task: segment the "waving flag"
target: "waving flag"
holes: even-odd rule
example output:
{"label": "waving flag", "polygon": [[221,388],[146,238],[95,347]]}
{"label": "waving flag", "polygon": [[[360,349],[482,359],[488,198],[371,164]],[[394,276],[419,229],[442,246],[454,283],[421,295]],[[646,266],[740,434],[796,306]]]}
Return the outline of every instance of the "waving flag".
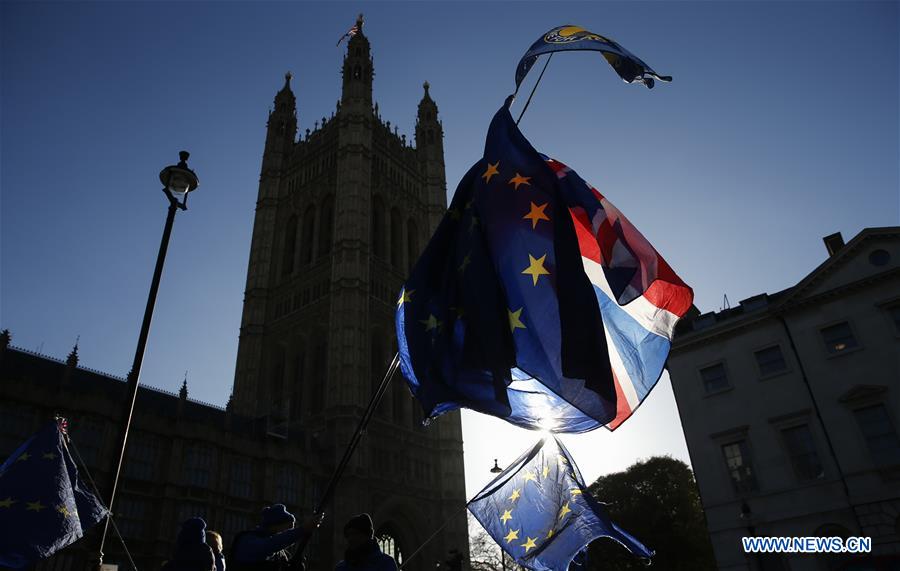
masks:
{"label": "waving flag", "polygon": [[522,566],[537,571],[565,571],[576,554],[588,546],[595,538],[608,537],[618,542],[635,555],[649,560],[654,553],[610,520],[604,507],[590,495],[578,470],[564,445],[553,436],[540,441],[504,471],[469,503],[468,508],[498,545]]}
{"label": "waving flag", "polygon": [[51,423],[17,449],[0,467],[0,542],[0,565],[13,568],[25,567],[51,555],[82,537],[85,531],[103,519],[109,513],[96,497],[85,489],[78,476],[78,471],[67,449],[62,422]]}
{"label": "waving flag", "polygon": [[483,157],[461,180],[448,211],[415,267],[398,300],[396,324],[402,373],[429,418],[465,406],[527,428],[544,428],[559,432],[584,432],[608,423],[612,429],[629,416],[661,376],[675,322],[691,306],[692,294],[658,254],[613,206],[568,168],[537,153],[519,131],[509,113],[510,98],[491,121]]}
{"label": "waving flag", "polygon": [[566,25],[554,28],[545,34],[531,46],[521,59],[517,67],[515,80],[517,89],[526,75],[540,55],[561,51],[599,51],[623,80],[629,83],[642,83],[649,88],[654,87],[654,80],[671,81],[671,76],[660,76],[639,58],[611,39],[576,26]]}

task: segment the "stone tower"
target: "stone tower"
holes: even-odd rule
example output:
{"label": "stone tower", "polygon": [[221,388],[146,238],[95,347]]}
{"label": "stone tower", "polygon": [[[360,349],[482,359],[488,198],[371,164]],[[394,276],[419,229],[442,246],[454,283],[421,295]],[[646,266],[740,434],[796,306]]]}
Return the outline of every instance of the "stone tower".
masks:
{"label": "stone tower", "polygon": [[[289,73],[269,115],[252,239],[232,403],[235,412],[258,418],[275,438],[306,439],[310,446],[309,475],[300,481],[322,488],[329,478],[396,349],[393,316],[400,287],[447,207],[441,122],[427,82],[418,108],[414,146],[382,119],[373,98],[373,61],[360,17],[357,34],[348,42],[342,70],[342,93],[334,114],[304,122],[313,125],[296,140],[298,117]],[[449,517],[453,521],[407,567],[411,569],[430,569],[452,549],[469,552],[465,514],[460,511],[465,502],[461,428],[458,413],[448,414],[422,428],[422,413],[398,374],[387,391],[340,485],[311,553],[315,568],[329,569],[343,554],[342,525],[350,516],[361,511],[371,513],[385,549],[407,556]]]}

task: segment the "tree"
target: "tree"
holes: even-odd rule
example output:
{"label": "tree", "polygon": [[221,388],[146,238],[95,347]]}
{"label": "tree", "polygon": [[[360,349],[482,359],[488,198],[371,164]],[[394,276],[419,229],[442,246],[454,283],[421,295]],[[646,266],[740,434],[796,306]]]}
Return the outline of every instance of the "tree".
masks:
{"label": "tree", "polygon": [[[652,568],[662,571],[702,571],[716,568],[704,514],[693,474],[685,463],[668,456],[660,456],[637,462],[624,471],[600,477],[588,489],[597,500],[605,503],[612,520],[655,552]],[[586,570],[633,570],[644,569],[644,564],[615,542],[607,539],[599,539],[589,546]]]}

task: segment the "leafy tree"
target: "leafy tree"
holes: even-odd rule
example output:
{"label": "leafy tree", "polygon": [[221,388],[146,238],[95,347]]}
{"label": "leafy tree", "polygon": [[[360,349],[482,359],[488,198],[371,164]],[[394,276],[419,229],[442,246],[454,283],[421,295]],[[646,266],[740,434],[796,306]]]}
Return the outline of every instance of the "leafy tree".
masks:
{"label": "leafy tree", "polygon": [[[704,571],[716,568],[703,510],[694,478],[690,469],[685,463],[668,456],[660,456],[637,462],[624,471],[600,477],[589,488],[591,494],[600,501],[605,503],[612,520],[655,552],[651,569],[662,571]],[[600,570],[643,570],[645,566],[643,562],[629,553],[617,543],[608,539],[601,539],[591,543],[585,569],[589,571]]]}

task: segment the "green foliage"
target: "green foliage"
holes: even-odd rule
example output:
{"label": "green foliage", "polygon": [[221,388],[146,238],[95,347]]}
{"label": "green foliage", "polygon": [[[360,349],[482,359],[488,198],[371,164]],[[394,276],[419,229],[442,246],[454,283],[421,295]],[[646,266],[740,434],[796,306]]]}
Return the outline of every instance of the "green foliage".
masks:
{"label": "green foliage", "polygon": [[[667,456],[662,456],[635,463],[625,471],[600,477],[588,488],[595,498],[606,504],[612,520],[651,549],[657,551],[650,569],[658,571],[702,571],[715,569],[715,562],[699,495],[692,472],[685,463]],[[587,570],[644,570],[646,565],[614,541],[607,539],[600,539],[590,544]]]}

